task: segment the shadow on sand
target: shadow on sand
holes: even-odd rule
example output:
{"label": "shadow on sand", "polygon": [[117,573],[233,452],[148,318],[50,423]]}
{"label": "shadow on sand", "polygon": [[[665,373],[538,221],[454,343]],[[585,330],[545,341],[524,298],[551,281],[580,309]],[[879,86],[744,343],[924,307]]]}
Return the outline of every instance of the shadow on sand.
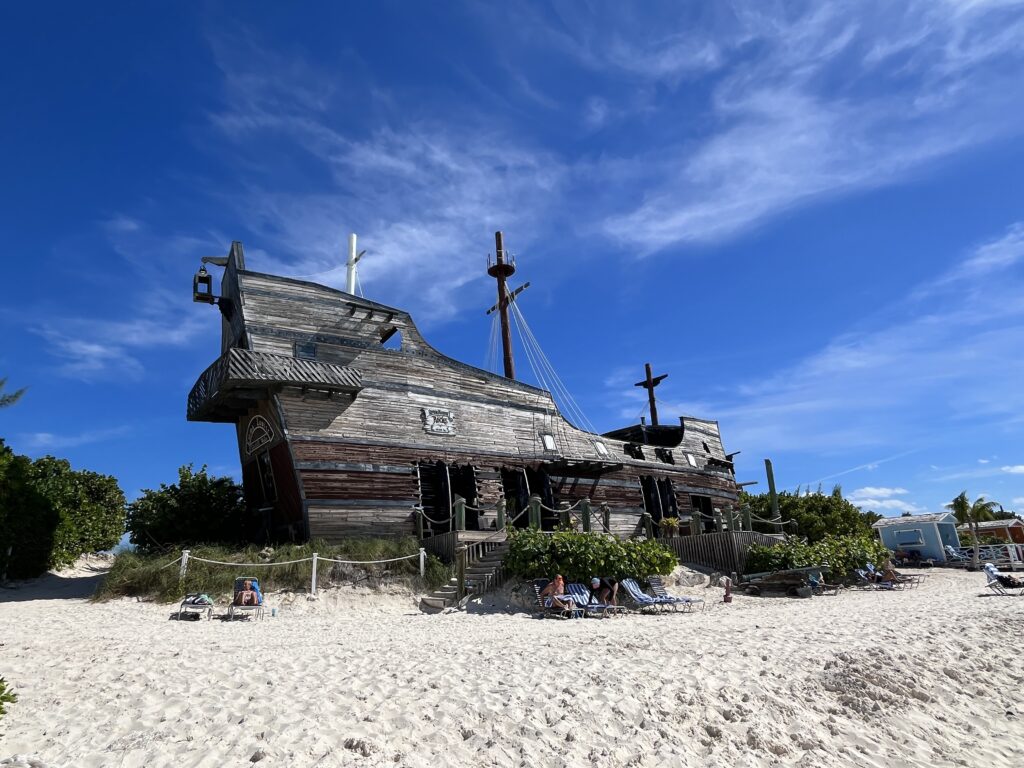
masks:
{"label": "shadow on sand", "polygon": [[36,579],[12,582],[0,587],[0,604],[7,603],[43,600],[86,599],[93,595],[105,576],[106,569],[96,569],[92,571],[63,575],[48,573]]}

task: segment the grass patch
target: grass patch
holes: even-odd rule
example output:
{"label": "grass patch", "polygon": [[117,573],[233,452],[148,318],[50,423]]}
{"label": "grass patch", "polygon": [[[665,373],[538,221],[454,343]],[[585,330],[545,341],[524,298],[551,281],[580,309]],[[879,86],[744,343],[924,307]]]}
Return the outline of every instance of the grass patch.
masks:
{"label": "grass patch", "polygon": [[11,691],[7,682],[0,676],[0,716],[6,714],[6,705],[13,703],[17,701],[17,695]]}
{"label": "grass patch", "polygon": [[[253,546],[241,550],[213,545],[197,545],[192,548],[185,579],[179,579],[179,564],[169,565],[175,554],[143,555],[133,552],[119,553],[94,597],[96,601],[131,596],[173,603],[186,594],[200,592],[215,598],[231,595],[235,577],[252,575],[259,577],[262,591],[289,590],[308,590],[311,584],[312,562],[287,562],[309,558],[316,552],[320,558],[360,561],[383,560],[417,554],[420,548],[414,538],[396,539],[351,539],[332,544],[321,541],[281,545],[268,554],[260,548]],[[385,579],[405,580],[415,589],[432,589],[448,580],[448,570],[435,556],[427,555],[426,578],[420,578],[418,558],[382,564],[342,564],[319,561],[317,571],[318,588],[361,581],[377,583]],[[233,563],[289,563],[280,565],[228,566],[203,563],[194,557]]]}

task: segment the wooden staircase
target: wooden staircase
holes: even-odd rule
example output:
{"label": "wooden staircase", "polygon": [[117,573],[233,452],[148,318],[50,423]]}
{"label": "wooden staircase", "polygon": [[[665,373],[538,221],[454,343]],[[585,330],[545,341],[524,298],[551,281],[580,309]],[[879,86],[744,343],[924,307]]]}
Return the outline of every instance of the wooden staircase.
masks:
{"label": "wooden staircase", "polygon": [[468,599],[481,595],[502,585],[506,577],[504,570],[503,561],[509,547],[503,533],[497,538],[493,532],[481,541],[479,535],[472,532],[460,532],[460,543],[466,545],[466,559],[464,592],[460,600],[458,576],[451,578],[448,583],[421,599],[420,608],[424,612],[437,613],[451,607],[463,607]]}

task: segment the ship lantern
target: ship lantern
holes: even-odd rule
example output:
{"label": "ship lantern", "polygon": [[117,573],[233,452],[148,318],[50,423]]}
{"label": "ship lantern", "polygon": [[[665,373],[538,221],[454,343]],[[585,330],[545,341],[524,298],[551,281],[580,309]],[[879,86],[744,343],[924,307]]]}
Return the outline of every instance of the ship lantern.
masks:
{"label": "ship lantern", "polygon": [[204,264],[194,276],[193,285],[193,301],[207,303],[211,304],[215,303],[215,298],[212,293],[212,276],[208,274]]}

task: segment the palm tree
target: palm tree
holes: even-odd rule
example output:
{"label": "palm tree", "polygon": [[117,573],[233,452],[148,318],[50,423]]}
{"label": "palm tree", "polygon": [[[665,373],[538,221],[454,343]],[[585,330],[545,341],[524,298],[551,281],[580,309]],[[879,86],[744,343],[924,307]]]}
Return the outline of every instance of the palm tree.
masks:
{"label": "palm tree", "polygon": [[6,407],[12,405],[24,394],[25,390],[24,388],[9,394],[1,394],[7,380],[8,379],[4,378],[0,380],[0,408]]}
{"label": "palm tree", "polygon": [[997,502],[985,500],[984,496],[979,496],[973,503],[969,500],[965,490],[950,503],[944,506],[953,512],[959,524],[969,524],[973,540],[972,567],[976,570],[979,566],[979,538],[978,523],[995,519],[994,512],[996,507],[1000,506]]}

